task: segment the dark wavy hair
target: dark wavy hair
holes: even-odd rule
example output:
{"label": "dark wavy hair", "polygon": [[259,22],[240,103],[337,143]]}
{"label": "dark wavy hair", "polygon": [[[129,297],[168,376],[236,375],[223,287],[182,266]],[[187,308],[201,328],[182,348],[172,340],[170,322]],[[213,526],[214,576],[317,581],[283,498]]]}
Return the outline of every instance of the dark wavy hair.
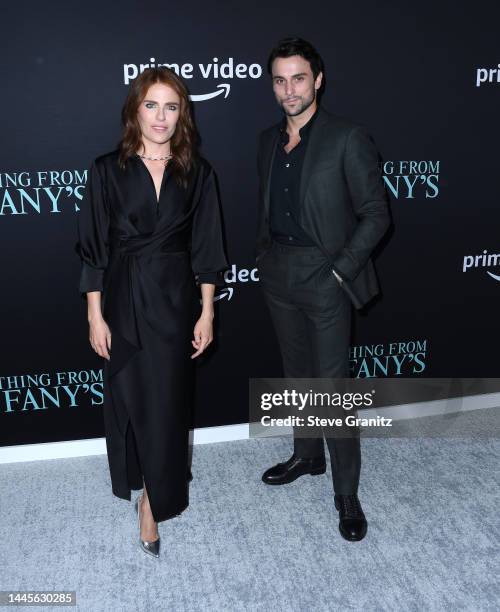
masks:
{"label": "dark wavy hair", "polygon": [[268,73],[272,76],[272,65],[274,60],[279,57],[284,58],[290,57],[296,55],[300,56],[309,62],[313,75],[315,80],[321,71],[324,73],[324,65],[321,57],[311,43],[303,39],[295,37],[289,37],[280,40],[270,53],[267,64]]}
{"label": "dark wavy hair", "polygon": [[124,170],[127,159],[135,154],[142,144],[142,135],[137,116],[139,107],[146,95],[149,87],[157,83],[161,83],[171,87],[180,97],[180,113],[176,128],[171,140],[171,148],[172,158],[169,163],[173,165],[173,175],[179,184],[186,186],[187,182],[187,177],[193,166],[196,155],[198,137],[191,110],[191,104],[186,86],[180,77],[172,70],[164,66],[145,69],[132,83],[122,110],[123,135],[119,145],[119,165]]}

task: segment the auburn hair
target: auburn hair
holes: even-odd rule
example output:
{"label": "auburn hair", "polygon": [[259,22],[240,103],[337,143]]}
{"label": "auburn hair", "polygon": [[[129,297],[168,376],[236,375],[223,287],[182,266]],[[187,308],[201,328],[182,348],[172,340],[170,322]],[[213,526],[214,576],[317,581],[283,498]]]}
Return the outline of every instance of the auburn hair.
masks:
{"label": "auburn hair", "polygon": [[123,129],[122,138],[119,144],[119,164],[121,168],[125,168],[126,161],[142,147],[142,134],[137,116],[139,107],[151,86],[157,83],[161,83],[171,87],[180,97],[180,112],[175,131],[170,141],[172,158],[169,162],[173,168],[173,175],[179,184],[186,186],[187,182],[187,177],[193,166],[196,155],[197,139],[197,134],[191,110],[191,104],[186,86],[181,78],[172,70],[164,66],[145,69],[131,84],[121,114]]}

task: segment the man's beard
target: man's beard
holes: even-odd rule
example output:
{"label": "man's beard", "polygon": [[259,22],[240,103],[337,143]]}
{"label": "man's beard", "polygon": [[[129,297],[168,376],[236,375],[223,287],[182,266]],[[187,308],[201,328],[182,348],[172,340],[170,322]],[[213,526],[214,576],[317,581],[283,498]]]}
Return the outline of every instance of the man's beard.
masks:
{"label": "man's beard", "polygon": [[297,116],[303,112],[312,105],[316,98],[316,91],[314,88],[310,97],[305,99],[301,98],[301,104],[300,104],[292,110],[288,110],[283,102],[279,102],[282,109],[287,116]]}

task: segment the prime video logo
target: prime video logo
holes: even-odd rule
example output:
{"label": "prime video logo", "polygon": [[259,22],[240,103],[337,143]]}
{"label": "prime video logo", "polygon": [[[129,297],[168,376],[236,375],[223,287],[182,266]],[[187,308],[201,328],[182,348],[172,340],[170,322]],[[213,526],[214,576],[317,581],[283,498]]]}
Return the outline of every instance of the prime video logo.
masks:
{"label": "prime video logo", "polygon": [[[157,63],[155,58],[151,57],[149,63],[145,64],[123,64],[123,83],[127,85],[147,68],[154,67],[165,66],[169,68],[184,79],[191,79],[196,76],[203,79],[229,80],[235,79],[257,79],[261,77],[263,72],[261,64],[253,63],[248,65],[244,63],[235,63],[234,58],[230,57],[225,60],[220,60],[216,56],[207,64],[199,63],[195,65],[190,63],[178,64],[180,63]],[[209,100],[223,94],[224,99],[228,97],[231,87],[230,83],[224,82],[216,85],[215,90],[207,93],[191,94],[190,98],[193,102]]]}
{"label": "prime video logo", "polygon": [[480,87],[484,83],[500,83],[500,64],[498,64],[496,68],[476,68],[476,87]]}
{"label": "prime video logo", "polygon": [[[464,256],[463,263],[463,273],[472,268],[483,268],[487,267],[496,266],[500,264],[500,254],[488,254],[488,250],[483,250],[483,254],[474,256],[472,255],[468,255]],[[488,270],[486,270],[487,274],[497,281],[500,281],[500,275],[494,274]]]}
{"label": "prime video logo", "polygon": [[235,264],[233,264],[230,269],[225,272],[224,279],[228,286],[224,287],[219,294],[214,297],[214,301],[222,300],[224,299],[231,300],[234,293],[234,288],[230,285],[237,283],[259,282],[259,278],[257,274],[258,270],[257,268],[249,269],[242,268],[238,270]]}

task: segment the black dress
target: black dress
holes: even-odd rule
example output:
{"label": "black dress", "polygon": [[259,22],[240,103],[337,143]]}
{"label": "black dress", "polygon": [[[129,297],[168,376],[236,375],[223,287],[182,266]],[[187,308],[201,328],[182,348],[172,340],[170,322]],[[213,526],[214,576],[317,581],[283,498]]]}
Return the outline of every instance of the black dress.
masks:
{"label": "black dress", "polygon": [[[193,324],[200,312],[198,283],[223,284],[223,271],[228,267],[223,245],[221,217],[214,173],[207,160],[199,157],[189,176],[187,189],[178,185],[168,164],[165,170],[158,199],[151,174],[139,156],[135,155],[127,159],[125,171],[118,166],[118,150],[96,158],[89,170],[87,182],[78,217],[78,241],[75,248],[82,261],[79,290],[84,295],[90,291],[101,291],[103,316],[111,331],[110,361],[103,359],[104,402],[103,406],[107,451],[113,494],[124,499],[131,500],[131,489],[141,489],[145,481],[154,520],[160,522],[180,513],[188,506],[188,439],[193,366],[192,353]],[[197,304],[196,316],[192,307]]]}

